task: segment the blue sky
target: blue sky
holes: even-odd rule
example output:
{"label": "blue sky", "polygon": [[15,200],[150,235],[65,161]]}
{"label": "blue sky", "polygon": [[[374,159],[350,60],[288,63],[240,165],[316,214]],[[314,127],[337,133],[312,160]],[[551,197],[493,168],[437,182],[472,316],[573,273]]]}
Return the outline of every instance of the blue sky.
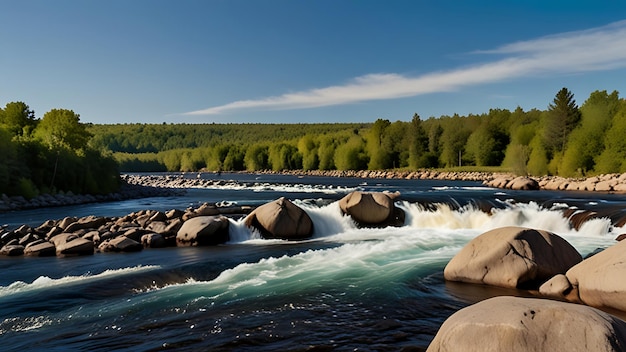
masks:
{"label": "blue sky", "polygon": [[81,115],[81,122],[104,123],[258,123],[373,122],[378,118],[409,121],[415,112],[422,117],[489,112],[490,108],[546,109],[559,88],[568,87],[581,105],[593,90],[626,91],[626,2],[615,0],[577,1],[499,1],[241,0],[104,0],[0,0],[0,106],[12,101],[25,101],[40,117],[52,108],[69,108]]}

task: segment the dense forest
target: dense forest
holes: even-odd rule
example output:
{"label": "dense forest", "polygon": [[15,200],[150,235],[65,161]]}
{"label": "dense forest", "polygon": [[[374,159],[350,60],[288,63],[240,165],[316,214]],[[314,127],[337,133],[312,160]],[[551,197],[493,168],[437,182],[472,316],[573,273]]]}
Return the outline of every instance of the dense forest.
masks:
{"label": "dense forest", "polygon": [[93,136],[89,143],[92,148],[113,153],[122,171],[140,171],[255,170],[271,169],[279,171],[287,169],[330,170],[450,168],[459,166],[490,167],[525,175],[557,175],[572,177],[603,173],[626,172],[626,101],[619,97],[619,92],[594,91],[579,108],[572,92],[563,87],[545,110],[495,109],[480,115],[433,117],[423,120],[416,114],[408,121],[390,121],[382,118],[367,124],[144,124],[88,125],[87,129]]}
{"label": "dense forest", "polygon": [[119,173],[116,161],[110,156],[103,155],[99,150],[89,147],[90,136],[84,124],[80,123],[79,115],[70,110],[62,109],[54,109],[44,114],[42,119],[36,118],[33,110],[23,102],[9,102],[4,108],[0,108],[0,194],[19,195],[29,198],[45,193],[53,194],[61,191],[85,194],[105,194],[119,189]]}

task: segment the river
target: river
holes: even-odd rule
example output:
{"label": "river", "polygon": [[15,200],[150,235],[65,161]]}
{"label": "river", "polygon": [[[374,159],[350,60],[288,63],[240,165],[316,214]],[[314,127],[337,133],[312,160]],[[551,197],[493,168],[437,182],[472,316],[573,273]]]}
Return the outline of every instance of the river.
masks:
{"label": "river", "polygon": [[[478,182],[434,180],[396,180],[289,176],[285,175],[226,174],[204,174],[200,177],[225,180],[221,185],[210,188],[189,189],[182,195],[0,213],[0,223],[13,227],[23,224],[37,225],[46,220],[74,216],[119,216],[143,209],[165,210],[195,207],[204,202],[259,205],[285,195],[307,211],[314,223],[315,233],[311,240],[296,242],[264,240],[244,226],[242,219],[231,218],[229,244],[213,247],[148,249],[134,254],[100,253],[88,257],[62,258],[0,257],[0,342],[4,351],[42,350],[137,351],[177,350],[248,351],[374,351],[425,350],[444,320],[459,309],[487,297],[498,295],[528,295],[528,292],[449,283],[443,279],[443,267],[469,240],[486,231],[501,226],[523,226],[553,231],[568,240],[583,256],[615,243],[615,237],[626,230],[613,224],[623,217],[626,201],[624,196],[584,192],[513,191],[484,187]],[[336,201],[353,190],[401,192],[397,205],[406,212],[405,226],[374,229],[359,228],[340,212]],[[575,228],[563,214],[564,209],[593,211],[607,215],[586,221]]]}

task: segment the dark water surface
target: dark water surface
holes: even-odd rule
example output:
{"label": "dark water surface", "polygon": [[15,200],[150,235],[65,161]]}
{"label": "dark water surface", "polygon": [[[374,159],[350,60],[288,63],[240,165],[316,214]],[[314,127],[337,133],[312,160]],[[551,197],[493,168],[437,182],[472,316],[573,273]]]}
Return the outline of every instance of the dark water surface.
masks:
{"label": "dark water surface", "polygon": [[[547,229],[564,237],[584,255],[597,248],[609,246],[623,229],[614,225],[622,217],[626,202],[622,196],[589,193],[553,192],[514,192],[487,188],[476,182],[367,179],[221,174],[223,180],[235,180],[210,189],[189,189],[185,196],[155,198],[24,211],[0,214],[0,224],[39,224],[45,220],[74,216],[118,216],[142,209],[166,210],[199,205],[204,202],[229,202],[256,205],[285,196],[305,208],[314,221],[316,231],[311,241],[292,242],[260,240],[237,219],[230,221],[231,243],[217,247],[148,249],[138,253],[118,254],[109,253],[77,258],[0,258],[0,349],[7,351],[30,350],[149,351],[157,350],[316,351],[337,350],[388,351],[425,349],[444,320],[456,310],[490,296],[525,292],[449,283],[443,281],[443,267],[467,242],[484,231],[501,226],[514,225]],[[335,201],[355,189],[402,192],[397,205],[407,212],[406,224],[401,228],[359,229],[346,217],[342,216]],[[591,219],[574,228],[563,214],[566,209],[573,211],[589,210],[608,216]],[[491,216],[483,211],[494,207]]]}

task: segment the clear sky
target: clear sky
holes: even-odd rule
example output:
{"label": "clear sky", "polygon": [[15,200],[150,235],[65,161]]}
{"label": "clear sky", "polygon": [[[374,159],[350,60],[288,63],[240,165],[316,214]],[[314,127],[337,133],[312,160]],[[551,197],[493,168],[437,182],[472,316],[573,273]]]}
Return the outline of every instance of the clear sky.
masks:
{"label": "clear sky", "polygon": [[422,117],[489,112],[490,108],[546,109],[559,89],[567,86],[581,105],[593,90],[626,91],[626,1],[618,0],[489,0],[431,0],[381,1],[359,0],[0,0],[0,107],[11,101],[26,101],[39,118],[52,108],[69,108],[81,115],[81,122],[106,123],[258,123],[373,122],[378,118],[409,121],[415,112]]}

